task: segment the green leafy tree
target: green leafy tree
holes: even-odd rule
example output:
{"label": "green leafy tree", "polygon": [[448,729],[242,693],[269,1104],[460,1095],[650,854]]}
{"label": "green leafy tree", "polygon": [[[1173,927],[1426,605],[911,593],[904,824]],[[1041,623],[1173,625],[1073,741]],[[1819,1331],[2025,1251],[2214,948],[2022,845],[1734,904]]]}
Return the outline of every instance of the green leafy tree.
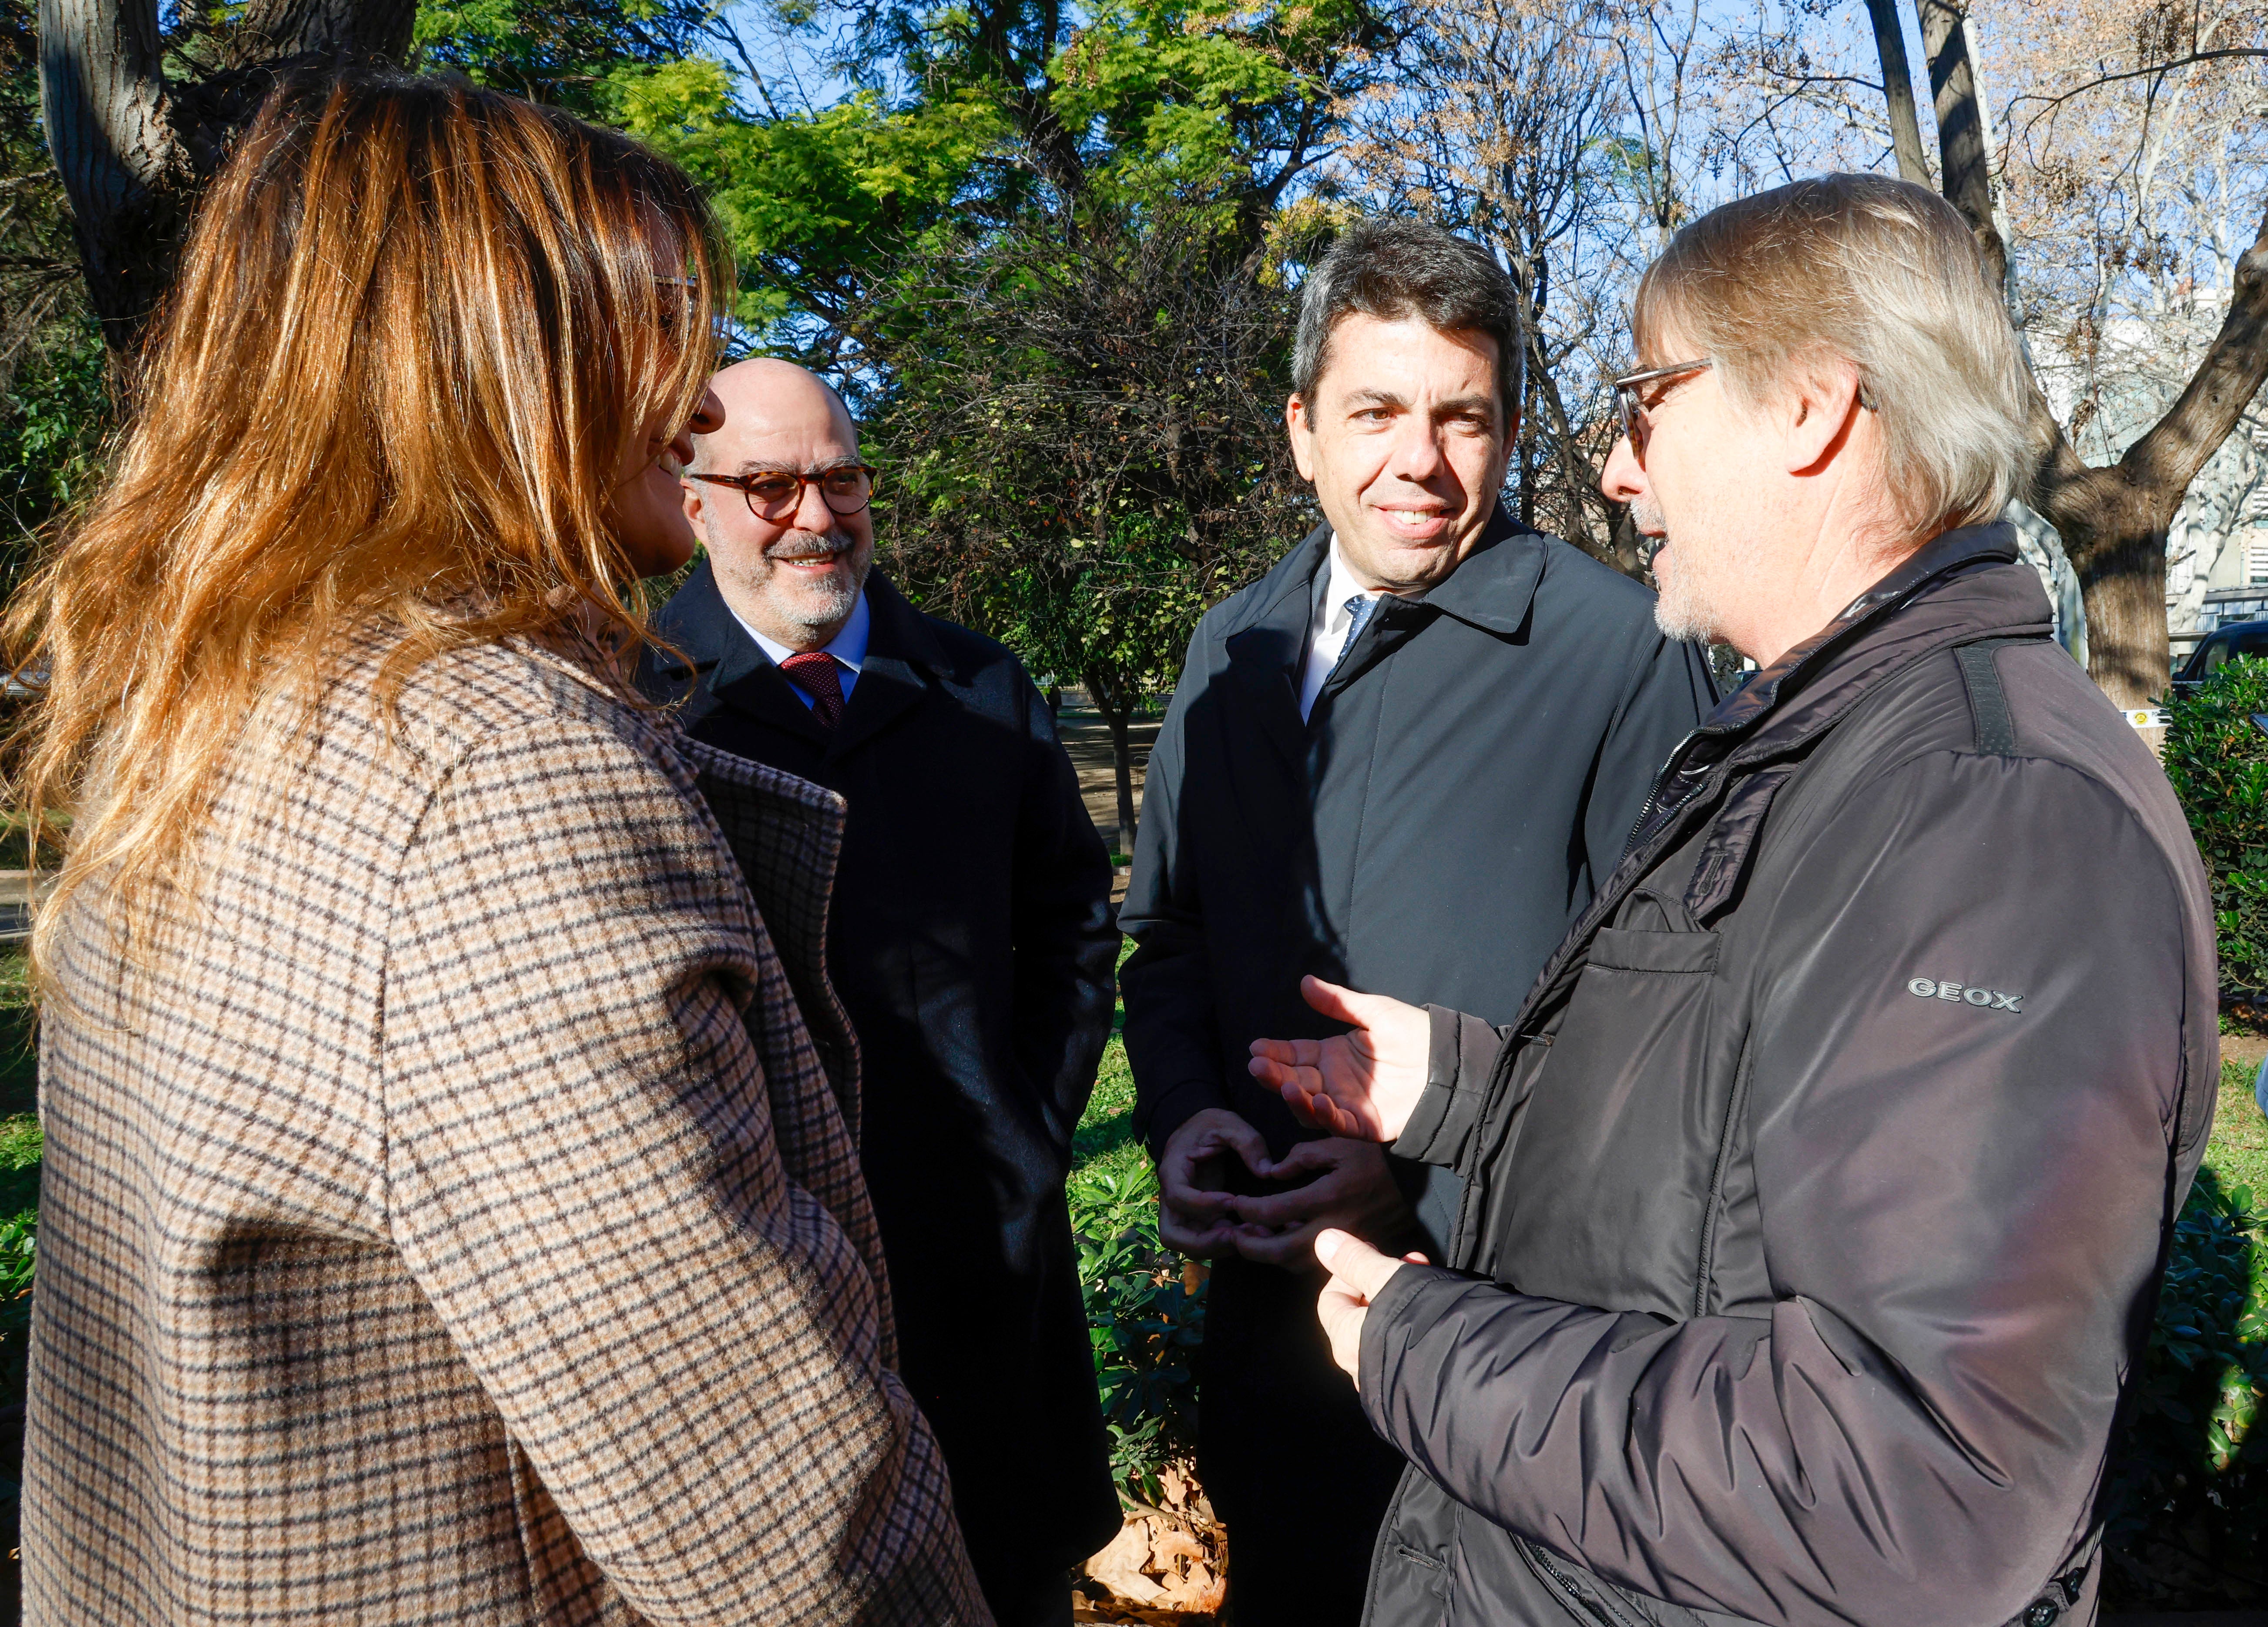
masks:
{"label": "green leafy tree", "polygon": [[689,74],[697,81],[726,77],[712,54],[737,40],[704,0],[424,0],[417,8],[412,34],[411,65],[460,71],[473,82],[560,107],[599,121],[628,124],[625,99],[652,72]]}
{"label": "green leafy tree", "polygon": [[855,0],[812,13],[813,39],[833,28],[853,91],[826,108],[747,110],[723,79],[650,74],[627,108],[630,127],[700,173],[726,220],[745,268],[740,313],[751,344],[830,371],[861,407],[896,489],[881,508],[889,567],[921,604],[1002,637],[1035,669],[1084,686],[1114,737],[1122,848],[1134,838],[1130,723],[1145,697],[1169,685],[1191,626],[1204,607],[1248,580],[1313,522],[1282,441],[1292,302],[1285,284],[1319,203],[1294,201],[1333,147],[1338,113],[1366,84],[1387,33],[1367,0],[1232,5],[1225,0],[1108,0],[1072,15],[1050,0],[921,7]]}
{"label": "green leafy tree", "polygon": [[1090,209],[1068,244],[1027,228],[973,239],[900,268],[899,281],[854,332],[889,381],[872,435],[899,475],[880,528],[891,569],[924,603],[1001,636],[1039,672],[1080,682],[1112,732],[1121,850],[1130,850],[1135,833],[1130,725],[1144,697],[1170,686],[1191,626],[1205,607],[1263,571],[1314,519],[1290,460],[1280,418],[1294,307],[1276,256],[1246,254],[1218,209],[1202,201],[1159,211]]}
{"label": "green leafy tree", "polygon": [[2253,719],[2268,714],[2268,660],[2241,659],[2226,666],[2192,692],[2170,697],[2163,759],[2169,779],[2184,810],[2211,880],[2220,980],[2225,994],[2258,998],[2268,992],[2268,734]]}
{"label": "green leafy tree", "polygon": [[30,0],[0,0],[0,593],[11,591],[33,556],[39,533],[90,489],[113,416],[102,338],[87,308],[69,208],[40,125],[37,13]]}
{"label": "green leafy tree", "polygon": [[1281,210],[1334,148],[1337,112],[1367,84],[1388,33],[1366,0],[1233,6],[1225,0],[1108,0],[1073,18],[1052,0],[1002,0],[996,5],[919,10],[893,4],[836,4],[811,13],[811,40],[836,29],[838,69],[855,88],[827,107],[747,107],[726,75],[647,73],[638,92],[619,103],[625,125],[701,174],[729,224],[745,268],[752,339],[854,375],[868,364],[850,332],[901,283],[896,269],[990,234],[1040,228],[1071,245],[1082,209],[1111,210],[1137,231],[1146,211],[1185,212],[1190,199],[1204,198],[1215,226],[1246,255],[1258,254]]}

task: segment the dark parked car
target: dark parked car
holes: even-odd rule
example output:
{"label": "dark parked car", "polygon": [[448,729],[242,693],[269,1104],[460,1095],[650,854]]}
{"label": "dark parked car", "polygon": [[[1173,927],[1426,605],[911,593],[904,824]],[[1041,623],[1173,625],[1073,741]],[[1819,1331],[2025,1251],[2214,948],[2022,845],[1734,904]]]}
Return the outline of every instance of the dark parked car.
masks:
{"label": "dark parked car", "polygon": [[2235,659],[2268,657],[2268,620],[2235,623],[2217,629],[2205,637],[2172,676],[2175,691],[2186,692]]}

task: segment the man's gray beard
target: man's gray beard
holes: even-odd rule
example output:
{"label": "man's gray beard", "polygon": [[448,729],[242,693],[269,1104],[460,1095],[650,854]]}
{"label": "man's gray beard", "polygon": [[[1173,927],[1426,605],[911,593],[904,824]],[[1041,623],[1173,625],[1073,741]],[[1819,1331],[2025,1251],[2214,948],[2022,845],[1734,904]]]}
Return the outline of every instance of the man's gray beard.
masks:
{"label": "man's gray beard", "polygon": [[[1719,589],[1721,584],[1711,577],[1708,568],[1690,550],[1682,556],[1675,552],[1674,541],[1663,534],[1656,547],[1656,559],[1664,551],[1670,551],[1674,573],[1667,582],[1656,574],[1657,597],[1653,615],[1658,629],[1668,639],[1707,644],[1719,637],[1723,622]],[[1641,526],[1660,526],[1660,512],[1643,500],[1633,508],[1632,521]],[[1734,581],[1735,593],[1742,563],[1736,555],[1713,562]]]}
{"label": "man's gray beard", "polygon": [[789,608],[782,607],[779,612],[784,619],[798,626],[814,631],[838,623],[848,616],[856,605],[863,588],[865,571],[858,569],[850,583],[843,583],[830,577],[823,585],[814,585],[815,588],[828,596],[825,608]]}
{"label": "man's gray beard", "polygon": [[1666,638],[1681,641],[1710,642],[1717,637],[1719,618],[1705,593],[1694,591],[1699,587],[1683,572],[1666,585],[1657,577],[1657,599],[1653,613],[1655,624]]}
{"label": "man's gray beard", "polygon": [[[863,563],[857,561],[857,543],[839,532],[824,539],[844,558],[853,561],[852,578],[846,585],[831,577],[818,590],[826,595],[824,608],[792,607],[775,600],[770,609],[786,623],[814,632],[843,622],[856,607],[872,562],[871,555]],[[780,552],[784,544],[792,545],[787,538],[765,551],[766,568],[761,577],[749,580],[749,573],[736,573],[752,595],[762,597],[765,585],[783,566],[777,563],[780,559],[813,556],[808,553]]]}

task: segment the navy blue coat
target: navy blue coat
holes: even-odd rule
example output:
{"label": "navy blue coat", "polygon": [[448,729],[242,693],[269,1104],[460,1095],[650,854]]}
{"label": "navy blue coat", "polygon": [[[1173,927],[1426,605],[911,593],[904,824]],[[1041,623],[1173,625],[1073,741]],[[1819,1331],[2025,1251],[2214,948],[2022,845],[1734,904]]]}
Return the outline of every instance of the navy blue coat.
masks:
{"label": "navy blue coat", "polygon": [[[1385,599],[1302,721],[1297,704],[1317,574],[1326,569],[1329,527],[1320,527],[1267,576],[1212,608],[1201,622],[1148,768],[1137,854],[1120,924],[1138,946],[1123,970],[1127,1044],[1138,1086],[1137,1120],[1155,1150],[1195,1111],[1228,1106],[1264,1133],[1277,1156],[1303,1135],[1279,1099],[1248,1079],[1246,1049],[1253,1037],[1319,1037],[1338,1031],[1300,1000],[1300,977],[1312,973],[1361,990],[1509,1020],[1553,947],[1615,865],[1657,769],[1715,700],[1701,652],[1657,632],[1646,589],[1561,541],[1521,530],[1499,515],[1458,571],[1420,600]],[[1438,1248],[1449,1232],[1455,1182],[1439,1171],[1418,1211]]]}
{"label": "navy blue coat", "polygon": [[657,618],[657,629],[692,666],[648,654],[640,683],[654,697],[683,701],[681,718],[694,738],[824,785],[845,797],[849,813],[829,931],[829,968],[860,1041],[864,1084],[861,1154],[887,1259],[906,1380],[939,1435],[974,1563],[989,1594],[1019,1594],[1104,1545],[1119,1524],[1064,1196],[1073,1136],[1112,1025],[1116,936],[1108,905],[1111,870],[1043,700],[1014,655],[995,642],[917,611],[876,571],[868,576],[870,648],[837,731],[825,731],[726,607],[705,560]]}

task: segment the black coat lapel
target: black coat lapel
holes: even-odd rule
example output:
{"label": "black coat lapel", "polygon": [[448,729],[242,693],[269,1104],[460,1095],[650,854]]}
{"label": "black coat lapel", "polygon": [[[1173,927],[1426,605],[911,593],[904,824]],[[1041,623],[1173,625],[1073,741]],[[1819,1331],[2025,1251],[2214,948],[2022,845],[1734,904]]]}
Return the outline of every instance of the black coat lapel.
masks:
{"label": "black coat lapel", "polygon": [[944,657],[920,615],[879,571],[870,571],[865,586],[870,618],[867,653],[829,748],[829,757],[843,755],[871,739],[924,697],[931,681],[926,674],[944,666]]}
{"label": "black coat lapel", "polygon": [[691,662],[689,673],[685,664],[649,651],[642,661],[641,686],[657,699],[675,698],[698,680],[698,688],[688,703],[682,717],[688,725],[719,706],[825,746],[830,736],[727,607],[716,583],[711,562],[704,558],[654,620],[657,635]]}
{"label": "black coat lapel", "polygon": [[1329,534],[1328,526],[1321,527],[1270,573],[1248,621],[1223,640],[1229,660],[1226,679],[1235,702],[1225,712],[1230,719],[1251,719],[1294,774],[1304,776],[1307,746],[1296,687],[1302,674],[1312,615],[1314,571],[1321,568]]}
{"label": "black coat lapel", "polygon": [[773,664],[745,630],[735,625],[733,629],[743,649],[723,660],[710,675],[710,691],[717,704],[728,707],[757,720],[823,745],[830,740],[830,733],[794,692],[787,677]]}

